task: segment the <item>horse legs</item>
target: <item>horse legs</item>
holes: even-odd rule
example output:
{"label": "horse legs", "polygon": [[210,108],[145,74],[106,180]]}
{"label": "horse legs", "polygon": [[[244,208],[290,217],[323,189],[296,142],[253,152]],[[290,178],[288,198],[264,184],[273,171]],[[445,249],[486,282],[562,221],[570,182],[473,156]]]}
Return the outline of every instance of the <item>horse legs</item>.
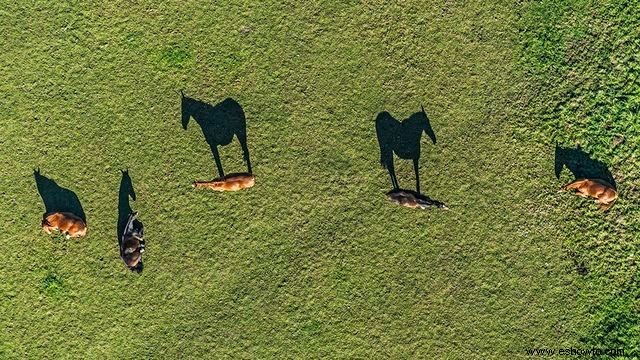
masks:
{"label": "horse legs", "polygon": [[419,195],[420,193],[420,186],[419,171],[418,162],[419,158],[414,158],[413,161],[414,165],[414,169],[416,178],[416,191]]}

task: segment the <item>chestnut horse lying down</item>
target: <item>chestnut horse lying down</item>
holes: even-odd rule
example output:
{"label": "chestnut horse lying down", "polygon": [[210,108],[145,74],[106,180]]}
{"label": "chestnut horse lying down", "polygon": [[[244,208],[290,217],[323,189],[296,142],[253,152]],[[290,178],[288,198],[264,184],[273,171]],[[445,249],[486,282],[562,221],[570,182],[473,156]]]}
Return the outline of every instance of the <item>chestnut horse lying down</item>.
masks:
{"label": "chestnut horse lying down", "polygon": [[561,189],[561,191],[566,190],[575,190],[576,195],[587,198],[588,197],[595,198],[600,210],[605,211],[609,209],[614,203],[618,197],[618,194],[616,190],[612,185],[605,181],[600,179],[578,179],[565,185]]}
{"label": "chestnut horse lying down", "polygon": [[141,255],[144,251],[145,247],[145,243],[143,237],[143,228],[141,222],[135,221],[138,213],[130,213],[126,226],[121,239],[120,252],[122,259],[129,269],[134,270],[142,263]]}
{"label": "chestnut horse lying down", "polygon": [[87,227],[85,222],[79,217],[69,212],[54,212],[50,213],[44,213],[41,225],[43,229],[46,233],[51,234],[52,230],[58,230],[68,238],[73,237],[80,237],[86,235]]}
{"label": "chestnut horse lying down", "polygon": [[209,181],[196,181],[193,183],[193,187],[198,188],[208,188],[217,191],[237,191],[243,189],[249,188],[255,185],[255,176],[249,173],[233,173],[226,176]]}
{"label": "chestnut horse lying down", "polygon": [[390,191],[386,194],[389,200],[399,205],[411,208],[427,209],[428,208],[437,208],[445,210],[448,210],[448,207],[443,203],[436,200],[431,199],[423,195],[413,191],[409,190],[395,189]]}

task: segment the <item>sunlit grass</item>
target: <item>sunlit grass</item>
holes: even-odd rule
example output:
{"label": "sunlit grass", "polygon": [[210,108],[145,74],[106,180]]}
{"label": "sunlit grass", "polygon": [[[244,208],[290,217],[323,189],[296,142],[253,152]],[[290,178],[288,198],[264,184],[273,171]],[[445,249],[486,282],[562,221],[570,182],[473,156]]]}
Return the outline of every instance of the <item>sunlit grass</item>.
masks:
{"label": "sunlit grass", "polygon": [[[526,347],[617,346],[603,331],[613,321],[620,337],[633,336],[638,243],[637,180],[638,100],[637,13],[618,5],[592,2],[411,2],[200,2],[108,2],[90,5],[79,2],[11,3],[0,9],[1,48],[0,207],[3,235],[0,240],[0,356],[8,358],[505,358],[524,357]],[[216,165],[196,122],[183,131],[180,116],[180,92],[214,105],[230,96],[242,106],[247,118],[248,143],[257,185],[234,194],[193,191],[191,181],[214,178]],[[384,110],[403,120],[424,107],[439,141],[434,145],[424,136],[420,161],[422,192],[449,205],[450,211],[414,211],[392,205],[383,194],[391,188],[388,175],[381,166],[373,119]],[[582,147],[612,168],[622,199],[604,215],[591,202],[556,191],[571,175],[554,176],[554,144]],[[39,226],[44,208],[32,172],[34,168],[76,193],[87,216],[88,236],[69,240],[44,234]],[[127,270],[119,257],[116,233],[120,171],[128,168],[137,197],[130,205],[145,225],[145,269],[140,275]],[[222,165],[227,173],[246,170],[236,139],[221,149]],[[395,158],[399,185],[411,189],[415,184],[411,162]]]}

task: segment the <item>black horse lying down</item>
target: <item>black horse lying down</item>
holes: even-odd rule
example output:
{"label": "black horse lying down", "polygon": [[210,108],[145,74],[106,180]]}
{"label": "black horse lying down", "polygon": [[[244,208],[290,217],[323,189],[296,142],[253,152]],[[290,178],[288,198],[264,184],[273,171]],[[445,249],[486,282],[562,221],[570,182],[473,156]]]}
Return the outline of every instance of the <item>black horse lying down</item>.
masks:
{"label": "black horse lying down", "polygon": [[142,223],[136,220],[137,213],[130,213],[122,236],[120,250],[120,254],[123,260],[129,269],[139,272],[142,270],[142,260],[141,255],[145,249],[145,243],[143,237],[143,227]]}

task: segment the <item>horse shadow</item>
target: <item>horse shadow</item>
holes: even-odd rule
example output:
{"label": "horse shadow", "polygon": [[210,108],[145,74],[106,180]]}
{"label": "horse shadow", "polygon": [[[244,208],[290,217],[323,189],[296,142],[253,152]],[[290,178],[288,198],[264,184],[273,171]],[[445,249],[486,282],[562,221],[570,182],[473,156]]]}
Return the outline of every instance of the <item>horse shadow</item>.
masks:
{"label": "horse shadow", "polygon": [[555,151],[555,158],[554,165],[555,175],[558,180],[563,169],[566,166],[576,179],[599,179],[604,180],[610,184],[616,189],[616,184],[612,174],[605,163],[595,159],[585,152],[578,145],[575,149],[562,147],[556,144]]}
{"label": "horse shadow", "polygon": [[[118,204],[117,238],[120,251],[122,252],[123,238],[130,215],[134,213],[130,203],[130,199],[136,202],[136,194],[128,170],[121,171],[122,175],[119,189]],[[139,273],[141,273],[144,267],[142,260],[141,260],[136,267],[130,269]],[[143,224],[137,220],[133,220],[133,227],[142,232]]]}
{"label": "horse shadow", "polygon": [[41,174],[39,167],[33,173],[38,191],[45,206],[45,215],[54,212],[69,212],[81,218],[86,224],[86,215],[76,193],[60,186],[53,180]]}
{"label": "horse shadow", "polygon": [[119,245],[122,245],[122,237],[130,214],[134,212],[130,204],[130,198],[134,201],[136,200],[136,195],[128,170],[121,171],[122,175],[119,189],[118,204],[117,238]]}
{"label": "horse shadow", "polygon": [[246,116],[241,106],[235,99],[228,98],[215,105],[211,105],[196,99],[188,97],[181,92],[182,99],[181,106],[182,126],[185,131],[191,118],[192,118],[198,123],[209,146],[215,161],[217,168],[220,177],[224,177],[224,173],[219,153],[218,146],[225,146],[231,143],[235,135],[241,146],[243,154],[243,159],[247,163],[248,173],[252,173],[249,151],[247,143]]}
{"label": "horse shadow", "polygon": [[383,167],[388,170],[393,189],[400,189],[396,175],[394,165],[394,153],[401,159],[412,160],[416,179],[416,191],[419,195],[420,193],[419,161],[421,150],[420,142],[423,132],[430,138],[433,144],[436,144],[436,137],[424,108],[422,110],[413,114],[407,119],[401,122],[396,119],[389,113],[385,111],[378,114],[375,122],[376,132],[380,150],[380,162]]}

